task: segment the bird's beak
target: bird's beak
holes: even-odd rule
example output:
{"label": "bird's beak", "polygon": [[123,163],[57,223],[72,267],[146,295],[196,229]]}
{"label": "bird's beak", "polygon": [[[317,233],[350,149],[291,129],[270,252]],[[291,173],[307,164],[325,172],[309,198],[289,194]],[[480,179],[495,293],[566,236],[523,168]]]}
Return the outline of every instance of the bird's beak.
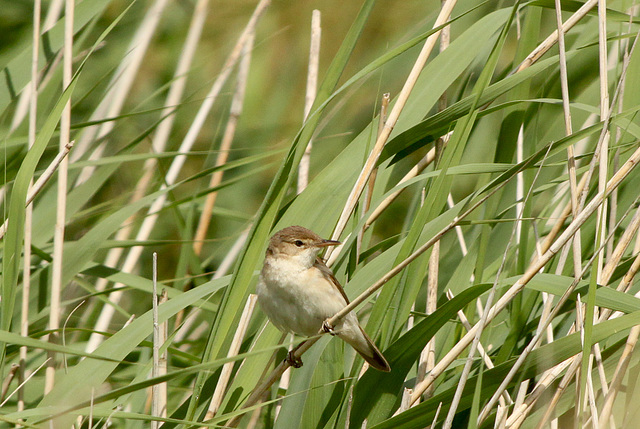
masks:
{"label": "bird's beak", "polygon": [[340,241],[332,240],[326,240],[326,239],[319,242],[315,243],[314,242],[315,247],[323,247],[336,246],[341,244],[341,242]]}

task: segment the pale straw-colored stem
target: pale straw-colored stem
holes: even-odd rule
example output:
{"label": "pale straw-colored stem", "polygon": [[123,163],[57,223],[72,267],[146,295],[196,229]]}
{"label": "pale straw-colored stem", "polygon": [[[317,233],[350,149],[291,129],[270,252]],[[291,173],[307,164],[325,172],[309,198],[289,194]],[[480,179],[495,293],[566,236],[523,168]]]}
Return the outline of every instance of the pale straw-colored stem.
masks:
{"label": "pale straw-colored stem", "polygon": [[[242,57],[239,66],[235,93],[231,103],[230,114],[223,136],[216,161],[215,165],[219,167],[225,165],[229,156],[232,143],[234,138],[238,120],[242,112],[251,59],[251,54],[253,47],[255,32],[252,32],[244,45]],[[200,256],[212,216],[214,206],[218,195],[218,190],[207,194],[195,235],[193,247],[195,255]],[[215,188],[221,183],[224,174],[223,170],[218,170],[213,173],[210,179],[209,188]]]}
{"label": "pale straw-colored stem", "polygon": [[[152,377],[154,378],[158,376],[159,358],[159,350],[161,346],[159,342],[160,335],[159,331],[158,310],[157,279],[157,253],[153,252],[153,265],[152,269],[153,279],[152,304],[153,322],[153,342],[152,355],[153,353]],[[159,389],[157,385],[153,385],[151,392],[151,413],[152,417],[156,417],[160,416],[160,408]],[[156,420],[151,420],[151,429],[157,429],[159,422]]]}
{"label": "pale straw-colored stem", "polygon": [[[558,31],[556,30],[551,34],[528,55],[517,68],[516,72],[522,71],[530,66],[543,56],[558,40]],[[599,0],[589,0],[582,5],[573,15],[566,20],[562,26],[563,32],[565,33],[586,16],[591,9],[596,6]]]}
{"label": "pale straw-colored stem", "polygon": [[[52,266],[52,275],[50,299],[49,328],[52,332],[49,339],[55,342],[60,323],[60,296],[62,288],[62,271],[64,236],[66,217],[66,204],[68,169],[68,157],[63,157],[58,169],[56,224],[54,232],[54,246]],[[71,83],[72,77],[73,47],[74,0],[66,0],[65,4],[63,60],[63,90],[66,90]],[[60,151],[64,150],[70,142],[71,108],[71,100],[69,99],[63,109],[60,124]],[[50,352],[51,359],[46,369],[45,386],[44,391],[46,395],[54,388],[56,363],[55,354]]]}
{"label": "pale straw-colored stem", "polygon": [[[321,33],[321,14],[319,10],[313,10],[312,15],[311,28],[310,49],[308,69],[303,120],[306,121],[316,97],[317,89]],[[297,194],[301,193],[308,185],[308,181],[310,158],[312,147],[312,139],[310,139],[306,147],[298,168]]]}
{"label": "pale straw-colored stem", "polygon": [[[442,30],[439,30],[428,37],[402,89],[399,94],[380,135],[377,139],[375,144],[370,154],[353,187],[346,204],[340,216],[331,238],[337,240],[342,233],[365,186],[383,148],[398,120],[416,83],[418,78],[430,55]],[[447,0],[444,4],[434,24],[434,28],[444,25],[448,20],[455,5],[458,0]],[[331,255],[331,247],[328,252],[327,257]]]}
{"label": "pale straw-colored stem", "polygon": [[[400,185],[414,178],[430,164],[435,160],[435,148],[430,149],[426,155],[417,162],[412,168],[397,184]],[[389,206],[400,194],[403,190],[398,190],[386,198],[380,203],[369,217],[365,223],[365,228],[370,227],[373,223]]]}
{"label": "pale straw-colored stem", "polygon": [[[434,243],[429,259],[427,287],[427,297],[425,306],[426,314],[431,314],[436,311],[437,306],[440,252],[440,241]],[[436,335],[433,335],[427,343],[420,355],[418,362],[418,373],[416,377],[416,384],[419,384],[435,365]],[[443,149],[448,140],[448,134],[437,139],[435,143],[435,156],[434,167],[437,168],[442,155]],[[450,28],[449,26],[442,29],[440,41],[440,52],[442,53],[448,48],[450,40]],[[438,111],[442,111],[446,109],[447,105],[447,95],[446,90],[440,97],[438,101]],[[431,386],[423,395],[428,398],[432,396],[435,386]],[[444,0],[440,1],[444,4]]]}
{"label": "pale straw-colored stem", "polygon": [[[560,0],[555,0],[556,22],[558,30],[558,41],[561,88],[563,107],[563,113],[565,128],[565,135],[569,136],[573,134],[570,108],[570,99],[567,73],[566,54],[564,39],[564,32],[562,28],[561,5]],[[577,187],[575,158],[573,145],[567,146],[567,169],[569,178],[570,192],[570,198],[573,218],[577,217],[578,205],[578,192]],[[578,231],[572,241],[573,248],[574,276],[581,271],[581,246],[580,231]]]}
{"label": "pale straw-colored stem", "polygon": [[[490,356],[486,352],[481,342],[478,342],[478,352],[485,364],[488,369],[491,369],[495,367]],[[457,314],[460,321],[462,325],[468,332],[472,327],[466,316],[462,310],[458,310]],[[500,401],[501,405],[504,406],[513,404],[514,402],[511,398],[508,392],[505,390],[502,395]],[[454,295],[449,289],[446,294],[448,299],[453,299]]]}
{"label": "pale straw-colored stem", "polygon": [[[100,120],[114,117],[119,115],[125,102],[130,95],[130,91],[151,41],[168,0],[156,0],[148,10],[146,14],[127,49],[128,54],[119,65],[109,83],[109,90],[91,116],[91,120]],[[89,150],[95,141],[102,141],[91,155],[89,159],[100,159],[106,145],[105,137],[111,132],[116,125],[116,121],[106,121],[99,125],[86,128],[78,140],[77,148],[72,157],[72,161],[76,161]],[[88,179],[96,168],[92,166],[83,169],[75,183],[82,183]]]}
{"label": "pale straw-colored stem", "polygon": [[[192,64],[195,52],[202,33],[207,14],[209,0],[198,0],[193,13],[187,36],[181,50],[173,77],[161,115],[163,119],[158,126],[152,139],[153,152],[160,153],[164,152],[175,120],[175,108],[181,101],[186,83],[188,72]],[[153,157],[146,160],[144,164],[142,178],[137,182],[131,202],[137,201],[147,193],[148,188],[157,172],[157,159]],[[115,241],[128,240],[133,230],[135,215],[125,221],[116,234]],[[112,247],[107,254],[104,264],[110,267],[116,266],[125,249],[121,247]],[[95,284],[96,291],[103,291],[108,284],[108,280],[100,277]],[[91,314],[88,310],[85,314]]]}
{"label": "pale straw-colored stem", "polygon": [[[257,295],[251,293],[247,300],[227,355],[228,358],[235,357],[238,353],[246,332],[257,301]],[[224,364],[209,406],[205,419],[206,420],[213,418],[217,412],[221,404],[228,385],[235,362],[231,361]]]}
{"label": "pale straw-colored stem", "polygon": [[[374,168],[370,176],[364,197],[363,205],[363,209],[360,216],[364,217],[365,213],[369,210],[377,175],[377,168]],[[387,117],[388,108],[390,100],[390,93],[384,93],[381,100],[381,106],[378,121],[378,126],[376,138],[380,135]],[[358,232],[356,243],[356,261],[359,262],[359,257],[361,252],[362,242],[365,232],[369,225],[365,224]],[[340,252],[338,251],[333,253],[337,256]],[[334,260],[331,261],[333,264]]]}
{"label": "pale straw-colored stem", "polygon": [[[604,192],[599,192],[571,223],[566,229],[534,265],[530,266],[524,274],[515,283],[497,302],[489,311],[488,321],[492,320],[524,287],[551,259],[568,241],[575,233],[598,208],[606,196],[626,178],[640,160],[640,149],[637,149],[632,155],[611,179]],[[442,374],[457,357],[472,341],[479,326],[479,322],[441,359],[424,381],[416,390],[412,399],[414,401]]]}
{"label": "pale straw-colored stem", "polygon": [[[223,86],[231,72],[232,67],[240,58],[244,45],[251,36],[259,18],[269,4],[270,0],[261,0],[231,53],[227,59],[221,72],[211,88],[200,108],[179,149],[180,154],[189,153],[207,117]],[[141,227],[136,236],[135,240],[140,242],[148,239],[158,217],[158,213],[167,199],[167,195],[163,194],[156,199],[148,210]],[[162,191],[175,182],[186,160],[186,155],[178,155],[174,159],[165,177],[164,183],[161,187]],[[126,258],[121,270],[125,272],[130,272],[136,266],[143,249],[141,245],[132,248]],[[115,306],[105,306],[95,326],[95,330],[101,332],[107,329],[115,310]],[[90,337],[86,350],[93,351],[102,341],[103,337],[95,334]],[[110,300],[116,305],[122,297],[122,291],[118,290],[110,295]],[[116,284],[115,288],[120,288],[123,284]]]}
{"label": "pale straw-colored stem", "polygon": [[[38,195],[55,172],[64,158],[66,157],[73,146],[74,142],[71,142],[65,146],[58,154],[32,186],[28,190],[26,201],[26,206],[29,207],[37,195]],[[7,227],[7,220],[0,227],[0,239],[4,237]]]}
{"label": "pale straw-colored stem", "polygon": [[[552,403],[556,403],[566,388],[565,383],[568,383],[575,375],[579,367],[581,355],[581,353],[568,359],[545,373],[525,402],[520,408],[515,409],[512,415],[507,422],[507,427],[518,427],[537,401],[546,390],[564,371],[569,366],[565,377],[556,391],[553,398]],[[640,256],[639,254],[624,277],[617,289],[622,292],[629,285],[640,268]],[[607,319],[611,313],[611,310],[606,309],[601,313],[598,321],[601,322]],[[616,266],[619,261],[610,260],[607,265]],[[550,415],[550,410],[541,421],[539,428]],[[609,271],[606,265],[603,274]],[[568,334],[575,332],[573,327]],[[614,387],[610,386],[610,393]],[[556,305],[559,307],[560,303]]]}
{"label": "pale straw-colored stem", "polygon": [[[41,0],[35,0],[34,5],[33,20],[31,78],[31,89],[29,95],[29,118],[28,145],[30,149],[35,142],[36,136],[37,102],[38,90],[37,90],[40,31]],[[23,284],[21,310],[20,332],[23,337],[28,337],[29,333],[29,305],[31,274],[31,255],[32,221],[33,209],[27,200],[26,207],[25,218],[23,268]],[[19,352],[19,378],[20,382],[26,378],[26,371],[27,347],[21,346]],[[24,392],[22,388],[18,392],[18,411],[24,410]]]}
{"label": "pale straw-colored stem", "polygon": [[[606,0],[598,0],[598,32],[600,87],[600,115],[601,119],[610,117],[610,113],[608,83],[608,66],[607,53]],[[606,185],[608,177],[608,154],[610,134],[608,128],[609,127],[605,127],[603,141],[600,147],[600,156],[598,186],[598,190],[602,191]],[[607,200],[605,199],[598,215],[597,229],[596,230],[599,237],[595,241],[603,240],[606,235]],[[604,252],[601,252],[597,261],[597,278],[600,282],[604,260]]]}
{"label": "pale straw-colored stem", "polygon": [[[546,329],[555,318],[563,305],[578,284],[580,280],[590,268],[597,256],[597,251],[588,262],[575,277],[573,283],[564,292],[557,303],[555,303],[552,311],[546,312],[539,325],[534,337],[525,348],[518,358],[516,362],[505,377],[492,397],[483,409],[479,416],[479,422],[485,419],[493,406],[501,392],[505,390],[507,386],[519,370],[526,358],[535,347],[539,344]],[[576,322],[573,327],[580,326],[582,322],[582,305],[580,302],[577,307]],[[518,413],[527,412],[531,405],[528,401],[526,406],[518,411]],[[602,384],[606,386],[606,380],[602,374],[601,379]],[[554,370],[550,370],[543,375],[542,379]],[[605,248],[605,243],[602,243],[598,250]],[[617,265],[617,261],[611,261],[611,265]],[[572,334],[575,330],[571,328],[568,334]],[[509,422],[514,422],[513,418],[509,418]]]}

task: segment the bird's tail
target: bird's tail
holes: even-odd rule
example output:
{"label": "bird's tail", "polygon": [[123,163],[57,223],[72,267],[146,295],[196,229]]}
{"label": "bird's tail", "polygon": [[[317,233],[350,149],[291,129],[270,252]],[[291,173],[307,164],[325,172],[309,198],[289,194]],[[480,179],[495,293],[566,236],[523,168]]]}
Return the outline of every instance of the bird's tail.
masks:
{"label": "bird's tail", "polygon": [[362,335],[356,335],[340,336],[359,353],[370,366],[380,371],[389,372],[391,369],[385,358],[380,351],[362,328],[359,325],[358,327]]}

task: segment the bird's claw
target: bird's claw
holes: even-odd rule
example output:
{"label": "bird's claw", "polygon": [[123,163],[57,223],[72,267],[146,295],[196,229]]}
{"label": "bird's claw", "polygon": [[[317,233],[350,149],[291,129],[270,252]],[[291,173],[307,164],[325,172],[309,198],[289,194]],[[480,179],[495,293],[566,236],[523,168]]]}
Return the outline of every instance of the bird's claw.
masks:
{"label": "bird's claw", "polygon": [[322,325],[322,329],[324,332],[334,336],[338,334],[336,333],[333,326],[326,320],[324,320]]}
{"label": "bird's claw", "polygon": [[303,364],[302,359],[298,356],[296,356],[293,350],[292,350],[287,353],[287,357],[285,358],[285,362],[291,366],[295,368],[299,368],[303,366]]}

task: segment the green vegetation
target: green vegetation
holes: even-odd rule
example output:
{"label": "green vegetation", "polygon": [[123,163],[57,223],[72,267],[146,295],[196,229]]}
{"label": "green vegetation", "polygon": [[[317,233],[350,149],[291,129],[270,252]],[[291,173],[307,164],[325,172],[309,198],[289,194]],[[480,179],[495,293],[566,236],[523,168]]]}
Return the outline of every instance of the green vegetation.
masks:
{"label": "green vegetation", "polygon": [[[640,64],[638,6],[632,1],[609,1],[605,11],[595,2],[562,1],[561,19],[569,28],[558,44],[555,1],[338,2],[251,2],[82,0],[71,14],[60,1],[43,2],[37,64],[34,60],[34,1],[12,1],[0,8],[0,112],[2,239],[0,322],[0,427],[115,428],[177,427],[340,428],[636,427],[640,355],[634,348],[640,332],[640,284],[633,279],[640,266],[639,204]],[[393,368],[389,374],[363,368],[363,360],[341,342],[324,335],[301,355],[305,365],[263,384],[299,338],[283,340],[252,299],[267,240],[274,231],[297,223],[344,244],[325,257],[352,301],[375,285],[354,311]],[[317,91],[305,107],[313,6],[322,12]],[[68,139],[75,144],[27,208],[24,203]],[[37,109],[30,109],[32,72],[38,73]],[[65,22],[73,15],[73,45],[65,34]],[[300,185],[299,165],[308,166],[308,185]],[[161,300],[154,315],[154,296]]]}

